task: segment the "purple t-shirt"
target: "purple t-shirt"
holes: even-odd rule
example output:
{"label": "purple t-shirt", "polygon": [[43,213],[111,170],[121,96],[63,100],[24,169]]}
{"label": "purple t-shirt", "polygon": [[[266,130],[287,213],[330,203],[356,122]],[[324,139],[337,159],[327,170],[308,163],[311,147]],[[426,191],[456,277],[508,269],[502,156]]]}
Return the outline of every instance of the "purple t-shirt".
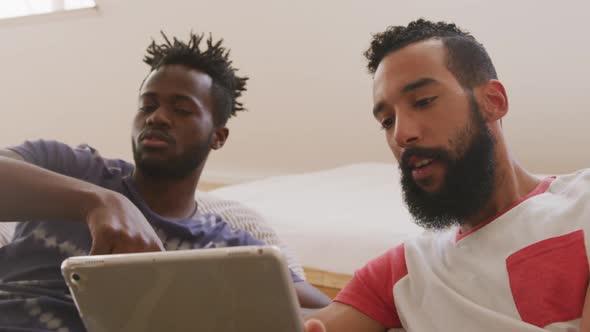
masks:
{"label": "purple t-shirt", "polygon": [[[91,237],[86,223],[78,221],[53,221],[29,221],[18,224],[13,241],[5,247],[0,248],[0,330],[41,331],[85,331],[60,270],[61,262],[70,256],[87,255],[91,247]],[[145,216],[163,242],[167,250],[208,248],[264,244],[245,231],[232,229],[218,214],[198,214],[183,220],[165,218],[156,214],[149,208],[136,189],[131,178],[134,166],[124,161],[103,158],[93,149],[85,145],[73,148],[58,142],[41,140],[22,144],[11,149],[19,154],[28,162],[49,170],[78,179],[115,191],[129,198]],[[297,276],[291,273],[295,282],[302,281]]]}

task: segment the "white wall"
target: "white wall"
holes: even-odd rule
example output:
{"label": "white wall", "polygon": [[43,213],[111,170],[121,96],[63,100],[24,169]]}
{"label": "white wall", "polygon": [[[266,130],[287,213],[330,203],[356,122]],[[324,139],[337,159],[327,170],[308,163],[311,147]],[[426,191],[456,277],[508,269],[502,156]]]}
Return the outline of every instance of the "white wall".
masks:
{"label": "white wall", "polygon": [[150,37],[158,35],[159,29],[185,38],[189,30],[211,32],[226,39],[238,67],[252,77],[244,101],[250,111],[230,121],[230,140],[224,149],[211,156],[205,177],[211,180],[254,177],[262,175],[314,170],[363,161],[393,161],[378,126],[371,116],[371,78],[366,72],[362,53],[368,44],[371,34],[393,24],[404,24],[418,17],[451,20],[470,30],[486,45],[511,98],[511,112],[503,123],[514,153],[524,165],[537,172],[566,172],[590,165],[590,155],[584,147],[590,140],[590,98],[586,97],[588,88],[590,49],[587,36],[590,4],[583,0],[563,2],[530,0],[475,1],[313,0],[208,0],[97,0],[99,10],[0,22],[0,145],[12,145],[28,138],[56,138],[71,144],[86,142],[100,149],[103,155],[131,159],[129,129],[136,106],[137,89],[148,68],[141,61]]}

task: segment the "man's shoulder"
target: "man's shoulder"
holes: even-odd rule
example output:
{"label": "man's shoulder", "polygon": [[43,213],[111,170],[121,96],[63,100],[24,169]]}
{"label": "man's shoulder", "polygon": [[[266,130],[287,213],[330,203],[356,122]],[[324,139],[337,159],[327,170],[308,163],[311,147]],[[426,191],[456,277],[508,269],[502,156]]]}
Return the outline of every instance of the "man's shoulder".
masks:
{"label": "man's shoulder", "polygon": [[[126,163],[127,165],[134,166],[130,163],[121,159],[113,158],[108,158],[103,156],[96,147],[87,143],[80,143],[72,145],[61,141],[56,140],[38,139],[40,140],[26,141],[19,146],[31,145],[34,146],[40,146],[46,149],[50,149],[53,151],[69,152],[78,153],[90,156],[94,158],[99,159],[106,161],[113,161]],[[14,147],[10,149],[14,150],[17,146]]]}
{"label": "man's shoulder", "polygon": [[380,256],[374,259],[374,263],[389,266],[393,274],[394,281],[397,282],[408,274],[408,262],[422,257],[426,252],[444,250],[444,247],[451,243],[457,231],[456,226],[443,231],[425,231],[421,234],[407,239],[393,247]]}
{"label": "man's shoulder", "polygon": [[200,238],[208,239],[216,242],[216,247],[229,246],[252,245],[261,245],[265,243],[253,237],[252,234],[242,229],[234,227],[225,220],[221,215],[214,213],[199,213],[194,217],[193,217],[189,226],[194,234],[201,234]]}
{"label": "man's shoulder", "polygon": [[581,180],[590,181],[590,168],[583,168],[568,174],[562,174],[554,176],[557,179],[567,180],[570,181]]}
{"label": "man's shoulder", "polygon": [[563,174],[552,176],[553,180],[547,191],[551,193],[558,194],[565,194],[573,192],[580,192],[580,195],[575,195],[576,197],[583,198],[590,198],[590,193],[587,189],[590,185],[590,167],[585,169],[581,169],[572,173],[567,174]]}
{"label": "man's shoulder", "polygon": [[17,153],[26,161],[39,166],[47,168],[59,168],[54,171],[62,169],[65,171],[69,168],[79,166],[77,167],[87,168],[92,165],[105,165],[108,169],[121,170],[128,172],[134,168],[133,164],[120,159],[114,159],[104,158],[97,149],[85,143],[73,146],[57,140],[38,139],[36,140],[28,140],[18,145],[8,147],[7,150]]}
{"label": "man's shoulder", "polygon": [[379,280],[384,277],[392,286],[407,275],[408,271],[406,261],[406,243],[401,243],[369,261],[364,267],[356,272],[355,276],[367,282],[369,280]]}
{"label": "man's shoulder", "polygon": [[99,162],[104,164],[108,169],[113,170],[117,170],[122,172],[129,173],[134,169],[134,165],[131,163],[121,159],[113,158],[107,158],[103,157],[99,151],[95,148],[85,143],[83,144],[79,144],[73,149],[87,154]]}
{"label": "man's shoulder", "polygon": [[199,229],[205,233],[231,234],[235,234],[236,232],[226,220],[220,214],[214,213],[204,213],[198,212],[190,219],[190,226],[194,229]]}
{"label": "man's shoulder", "polygon": [[240,228],[251,231],[257,230],[261,232],[273,232],[266,220],[259,212],[237,201],[229,200],[218,197],[209,193],[202,192],[198,192],[196,196],[199,212],[207,214],[212,214],[220,216],[221,218],[233,228]]}

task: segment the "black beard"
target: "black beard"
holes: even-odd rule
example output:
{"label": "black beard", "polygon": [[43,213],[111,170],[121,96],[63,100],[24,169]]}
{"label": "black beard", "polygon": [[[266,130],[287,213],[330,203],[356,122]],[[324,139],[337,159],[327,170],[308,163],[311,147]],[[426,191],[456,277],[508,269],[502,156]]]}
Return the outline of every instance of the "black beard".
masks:
{"label": "black beard", "polygon": [[186,178],[206,160],[210,151],[209,139],[190,146],[185,154],[165,161],[159,160],[144,160],[142,150],[138,149],[134,140],[132,140],[132,145],[135,167],[146,176],[159,179],[178,180]]}
{"label": "black beard", "polygon": [[[494,153],[495,149],[495,140],[480,113],[478,105],[475,99],[471,96],[470,100],[472,115],[471,128],[467,128],[459,134],[459,141],[454,145],[459,146],[466,143],[466,148],[462,149],[464,152],[454,159],[449,152],[442,149],[411,148],[406,150],[400,162],[401,182],[404,198],[410,212],[418,225],[431,230],[440,230],[456,225],[461,225],[464,219],[473,215],[482,209],[491,196],[494,189],[495,171]],[[440,162],[446,163],[447,171],[441,187],[437,192],[429,193],[420,188],[413,179],[411,168],[407,166],[409,158],[413,156],[436,159]]]}

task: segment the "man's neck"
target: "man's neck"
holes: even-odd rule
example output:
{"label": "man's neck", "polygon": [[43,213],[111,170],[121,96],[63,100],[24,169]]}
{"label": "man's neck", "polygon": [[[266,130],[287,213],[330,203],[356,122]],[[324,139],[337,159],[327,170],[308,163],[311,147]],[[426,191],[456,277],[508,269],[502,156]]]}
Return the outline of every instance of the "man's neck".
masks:
{"label": "man's neck", "polygon": [[540,184],[541,180],[529,173],[514,160],[510,156],[507,149],[501,147],[496,157],[498,167],[496,169],[494,188],[490,198],[484,207],[478,213],[473,216],[468,218],[461,226],[461,232],[464,233],[479,225],[488,221],[508,209],[527,195],[532,191]]}
{"label": "man's neck", "polygon": [[202,170],[202,166],[187,176],[181,179],[167,179],[148,177],[136,168],[133,174],[133,179],[139,193],[150,208],[152,210],[159,215],[164,217],[177,219],[190,217],[196,211],[195,192]]}

